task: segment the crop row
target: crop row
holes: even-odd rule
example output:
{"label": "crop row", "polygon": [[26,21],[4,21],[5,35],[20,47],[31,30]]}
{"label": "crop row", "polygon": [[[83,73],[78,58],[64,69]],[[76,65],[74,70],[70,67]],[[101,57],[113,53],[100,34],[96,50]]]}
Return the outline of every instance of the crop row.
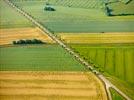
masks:
{"label": "crop row", "polygon": [[104,4],[103,6],[103,1],[97,0],[83,0],[85,1],[79,0],[49,0],[48,4],[49,3],[53,5],[58,5],[72,7],[86,8],[103,8]]}
{"label": "crop row", "polygon": [[2,47],[0,49],[0,66],[0,70],[4,70],[23,71],[58,71],[80,71],[84,70],[84,67],[78,62],[69,54],[62,48],[60,46],[56,45],[50,45],[46,44],[44,45],[36,45],[24,46],[6,47],[8,48]]}
{"label": "crop row", "polygon": [[126,81],[131,82],[133,83],[134,81],[133,79],[134,75],[133,69],[134,63],[133,64],[134,54],[134,48],[132,47],[109,47],[101,46],[103,47],[98,46],[98,47],[86,45],[72,45],[72,46],[76,52],[77,52],[85,59],[90,63],[94,65],[93,66],[97,69],[102,72],[106,72],[121,79]]}

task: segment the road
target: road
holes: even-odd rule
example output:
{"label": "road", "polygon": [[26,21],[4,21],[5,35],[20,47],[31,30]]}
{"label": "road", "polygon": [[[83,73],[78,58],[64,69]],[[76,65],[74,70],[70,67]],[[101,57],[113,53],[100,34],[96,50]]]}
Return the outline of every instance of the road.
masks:
{"label": "road", "polygon": [[14,5],[11,1],[7,0],[4,1],[18,12],[24,16],[34,24],[44,31],[45,33],[46,35],[46,33],[54,40],[61,46],[66,50],[72,55],[80,62],[93,72],[104,84],[106,89],[109,100],[112,100],[110,91],[109,90],[110,87],[114,89],[127,100],[131,100],[128,96],[118,89],[117,87],[104,77],[104,75],[103,75],[96,70],[91,66],[83,59],[76,53],[67,46],[59,39],[52,33],[47,29],[43,26],[30,15],[21,9]]}

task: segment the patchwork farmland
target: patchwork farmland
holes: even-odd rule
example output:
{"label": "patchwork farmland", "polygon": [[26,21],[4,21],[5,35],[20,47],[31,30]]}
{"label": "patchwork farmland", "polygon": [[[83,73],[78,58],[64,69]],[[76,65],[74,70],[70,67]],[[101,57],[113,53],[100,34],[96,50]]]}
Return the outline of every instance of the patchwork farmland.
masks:
{"label": "patchwork farmland", "polygon": [[[90,99],[97,100],[107,100],[108,97],[103,84],[93,73],[87,71],[87,69],[71,55],[60,46],[44,32],[25,18],[3,0],[1,0],[0,3],[1,10],[0,29],[0,66],[0,99],[5,100],[11,100],[15,99],[20,100],[30,99],[34,100],[41,99],[46,100],[50,99],[57,100],[66,100],[70,99],[75,100],[86,100]],[[37,39],[41,40],[47,44],[36,44],[28,45],[30,44],[24,45],[26,44],[20,45],[13,45],[12,42],[19,40],[28,40]]]}
{"label": "patchwork farmland", "polygon": [[[134,99],[134,78],[133,70],[134,62],[133,64],[134,54],[134,27],[134,23],[133,0],[83,0],[31,0],[8,0],[1,0],[0,3],[0,46],[0,99],[5,100],[13,100],[17,98],[19,100],[31,99],[34,100],[41,99],[46,100],[50,99],[55,100],[109,100],[123,100],[124,98],[129,100]],[[31,40],[36,39],[46,42],[43,44],[20,44],[14,45],[12,41],[27,40]],[[15,7],[11,4],[13,3]]]}
{"label": "patchwork farmland", "polygon": [[[132,26],[134,26],[134,23],[133,16],[126,16],[120,17],[122,16],[109,17],[106,15],[104,9],[85,9],[81,7],[68,7],[61,4],[63,4],[67,1],[65,0],[62,0],[63,3],[58,5],[54,1],[60,2],[61,0],[50,0],[50,2],[47,2],[51,5],[57,10],[53,12],[45,11],[44,12],[45,3],[46,5],[46,0],[42,1],[36,1],[25,0],[20,2],[15,0],[13,0],[11,1],[21,9],[28,13],[33,17],[45,27],[56,34],[57,33],[65,32],[66,33],[72,33],[70,32],[77,33],[81,33],[85,32],[86,33],[93,32],[91,33],[102,32],[133,32],[134,30]],[[75,2],[76,0],[67,0],[68,1],[68,4],[75,4],[72,2]],[[100,0],[88,0],[90,5],[90,2],[100,2]],[[84,5],[84,3],[81,3],[81,0],[78,0],[77,1],[76,5],[80,3],[82,5]],[[55,4],[58,6],[53,5]],[[84,0],[85,2],[87,1],[85,0]],[[52,5],[51,3],[52,1]]]}
{"label": "patchwork farmland", "polygon": [[133,71],[134,62],[133,64],[134,54],[134,47],[133,45],[134,41],[133,32],[129,32],[127,33],[76,33],[58,33],[57,36],[65,43],[69,46],[89,63],[97,70],[104,74],[110,81],[114,83],[117,87],[123,91],[128,95],[133,98],[133,95],[134,91],[132,87],[133,87],[134,79],[133,80],[134,75],[132,69]]}
{"label": "patchwork farmland", "polygon": [[97,70],[104,74],[110,81],[114,83],[117,87],[123,91],[132,98],[133,98],[133,95],[134,91],[132,87],[133,87],[134,79],[133,80],[134,75],[132,70],[133,70],[134,63],[133,62],[134,56],[134,52],[133,39],[134,41],[133,33],[99,33],[93,34],[83,33],[75,34],[77,33],[72,34],[68,33],[62,33],[58,34],[58,36],[63,41],[69,45],[69,46],[89,63]]}

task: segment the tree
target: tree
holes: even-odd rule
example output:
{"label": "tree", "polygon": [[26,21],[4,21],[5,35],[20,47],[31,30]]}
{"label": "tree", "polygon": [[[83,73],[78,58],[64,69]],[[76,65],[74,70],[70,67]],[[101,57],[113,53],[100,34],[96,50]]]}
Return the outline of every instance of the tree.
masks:
{"label": "tree", "polygon": [[108,16],[112,16],[112,11],[114,11],[107,6],[106,7],[106,11]]}
{"label": "tree", "polygon": [[13,44],[17,44],[16,41],[13,41]]}
{"label": "tree", "polygon": [[46,6],[44,9],[44,10],[49,11],[55,11],[55,9],[54,8],[50,6]]}

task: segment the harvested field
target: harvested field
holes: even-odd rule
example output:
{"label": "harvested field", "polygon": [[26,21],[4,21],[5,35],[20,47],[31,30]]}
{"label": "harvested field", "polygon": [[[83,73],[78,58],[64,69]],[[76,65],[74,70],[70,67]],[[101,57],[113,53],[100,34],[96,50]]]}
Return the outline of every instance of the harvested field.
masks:
{"label": "harvested field", "polygon": [[13,28],[11,29],[0,29],[0,45],[11,44],[12,44],[12,42],[17,40],[24,39],[38,39],[44,41],[42,42],[53,43],[55,42],[46,34],[44,32],[38,28]]}
{"label": "harvested field", "polygon": [[101,43],[134,43],[134,32],[126,32],[122,33],[76,33],[78,34],[74,33],[59,33],[58,35],[61,39],[62,40],[67,43],[83,43],[94,44],[98,43],[96,44]]}
{"label": "harvested field", "polygon": [[68,99],[75,100],[99,100],[107,100],[107,98],[103,84],[91,73],[89,72],[45,72],[25,72],[17,72],[4,71],[0,72],[0,98],[3,100],[12,100],[15,98],[17,98],[17,100],[21,100],[28,99],[28,98],[34,100],[40,99],[47,100],[70,100]]}

